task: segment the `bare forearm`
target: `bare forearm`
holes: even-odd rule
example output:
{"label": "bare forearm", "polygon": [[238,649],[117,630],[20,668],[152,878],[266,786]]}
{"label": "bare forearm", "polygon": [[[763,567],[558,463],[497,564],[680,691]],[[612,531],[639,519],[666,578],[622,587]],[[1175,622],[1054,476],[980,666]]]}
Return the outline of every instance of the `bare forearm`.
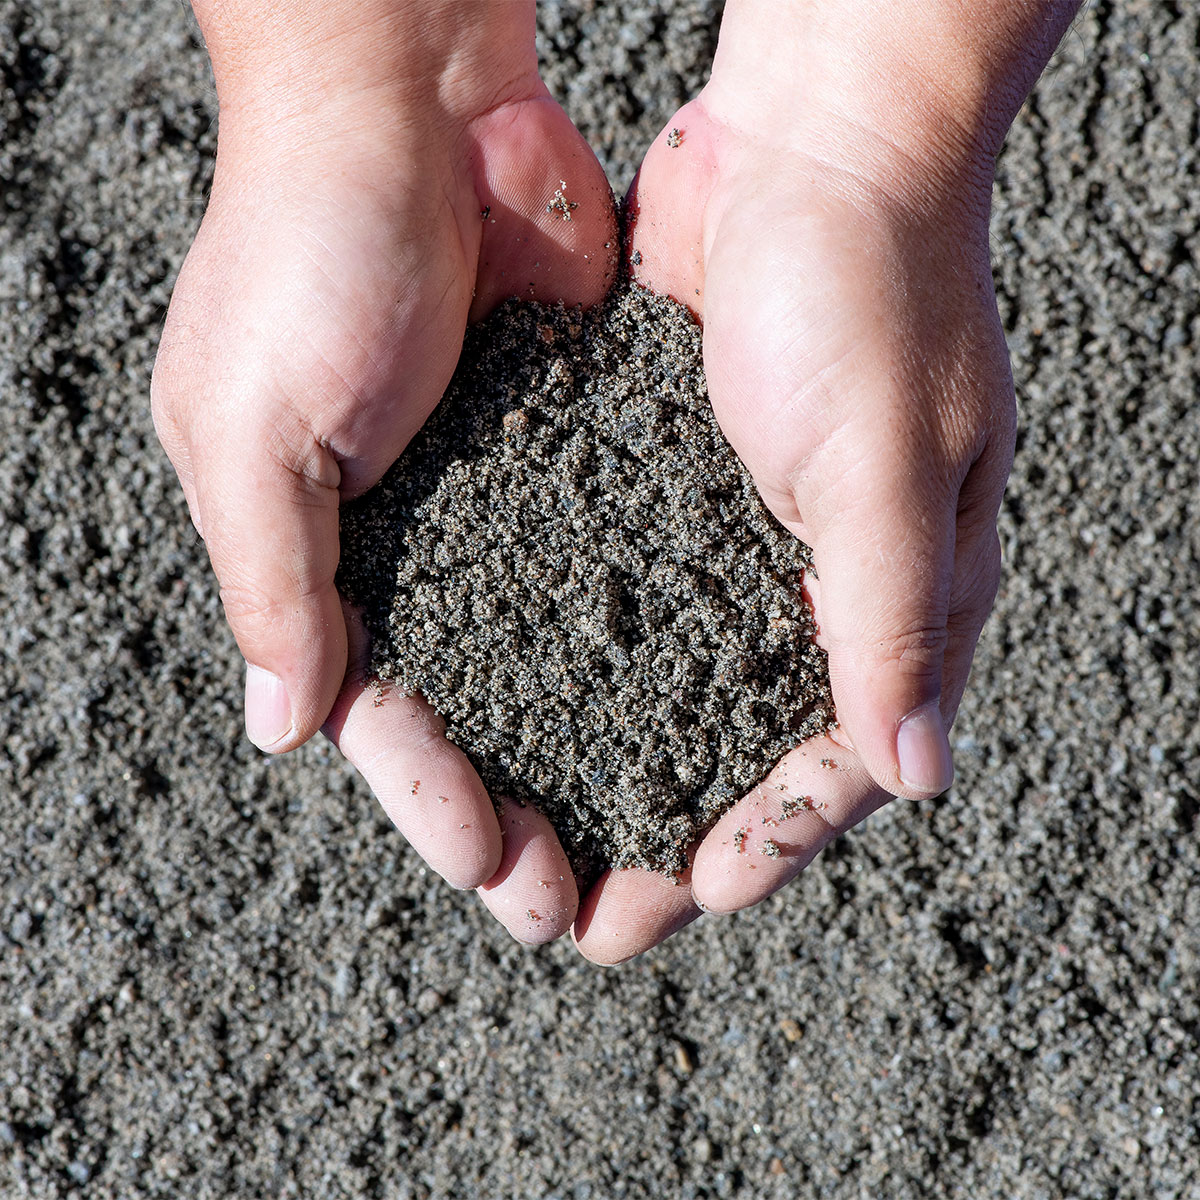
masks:
{"label": "bare forearm", "polygon": [[770,0],[728,0],[711,85],[715,92],[750,92],[762,118],[778,122],[782,110],[800,121],[834,107],[848,119],[904,148],[957,140],[982,158],[995,155],[1013,117],[1078,11],[1080,0],[811,0],[780,4]]}
{"label": "bare forearm", "polygon": [[478,3],[473,0],[276,0],[193,0],[193,7],[207,43],[223,110],[306,111],[331,105],[352,107],[368,97],[381,113],[440,105],[487,106],[494,91],[500,101],[509,76],[526,76],[536,68],[533,0]]}

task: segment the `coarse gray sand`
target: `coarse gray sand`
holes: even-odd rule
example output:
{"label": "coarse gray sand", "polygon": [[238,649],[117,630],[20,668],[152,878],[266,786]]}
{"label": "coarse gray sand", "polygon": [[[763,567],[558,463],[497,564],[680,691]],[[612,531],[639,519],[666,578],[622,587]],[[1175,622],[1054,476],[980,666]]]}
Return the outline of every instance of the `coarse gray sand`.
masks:
{"label": "coarse gray sand", "polygon": [[690,844],[799,742],[827,728],[833,719],[827,664],[800,586],[811,552],[770,518],[748,474],[720,432],[707,398],[699,328],[684,307],[625,283],[591,312],[512,301],[469,333],[455,378],[431,419],[377,487],[342,511],[340,586],[365,609],[376,678],[424,695],[447,722],[447,735],[468,754],[492,794],[534,803],[552,822],[581,883],[614,866],[680,872]]}
{"label": "coarse gray sand", "polygon": [[[705,917],[644,958],[612,972],[589,967],[564,940],[536,952],[514,944],[471,895],[458,895],[425,873],[350,770],[318,742],[278,762],[261,757],[242,737],[240,664],[199,542],[151,427],[146,387],[169,290],[201,213],[215,153],[214,99],[206,62],[178,1],[0,0],[0,1058],[0,1196],[19,1200],[247,1197],[823,1198],[1192,1198],[1200,1194],[1200,887],[1200,611],[1200,432],[1196,361],[1200,333],[1199,10],[1158,0],[1090,3],[1014,127],[998,169],[991,243],[1021,408],[1021,441],[1001,520],[1005,578],[953,736],[959,775],[942,803],[890,805],[829,849],[785,893],[736,918]],[[716,3],[546,3],[539,10],[546,75],[623,190],[644,145],[700,83],[712,50]]]}

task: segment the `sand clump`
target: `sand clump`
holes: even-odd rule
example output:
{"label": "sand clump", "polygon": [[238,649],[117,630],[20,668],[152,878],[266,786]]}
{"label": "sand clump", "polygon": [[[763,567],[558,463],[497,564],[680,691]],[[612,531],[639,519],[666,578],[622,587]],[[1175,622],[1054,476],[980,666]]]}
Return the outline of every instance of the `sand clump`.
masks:
{"label": "sand clump", "polygon": [[492,792],[534,802],[552,821],[578,873],[586,877],[609,865],[676,871],[685,865],[685,848],[796,743],[826,728],[833,719],[825,657],[813,643],[813,619],[799,588],[810,552],[772,519],[712,416],[702,368],[700,331],[682,306],[626,285],[591,313],[511,301],[468,335],[457,374],[431,419],[379,486],[343,510],[341,588],[365,610],[377,676],[429,698]]}

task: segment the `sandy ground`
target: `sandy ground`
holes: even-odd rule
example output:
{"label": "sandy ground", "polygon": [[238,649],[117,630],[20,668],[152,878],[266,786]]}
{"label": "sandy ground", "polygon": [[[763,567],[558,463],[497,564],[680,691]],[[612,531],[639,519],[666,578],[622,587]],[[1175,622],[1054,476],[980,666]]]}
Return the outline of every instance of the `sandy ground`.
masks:
{"label": "sandy ground", "polygon": [[[994,226],[996,271],[1022,405],[1024,431],[1001,525],[1008,572],[955,735],[959,781],[944,803],[892,806],[831,849],[789,890],[750,914],[704,919],[646,958],[609,972],[586,965],[565,942],[535,953],[513,944],[477,903],[428,877],[348,770],[320,745],[268,762],[241,737],[239,663],[202,552],[152,430],[146,396],[158,329],[212,172],[214,102],[205,59],[177,0],[0,0],[0,558],[0,1195],[7,1197],[839,1197],[1192,1197],[1200,1195],[1197,815],[1200,811],[1200,534],[1195,349],[1200,334],[1197,8],[1158,0],[1092,4],[1019,119],[999,167]],[[623,188],[641,147],[700,80],[711,49],[715,3],[542,6],[547,76]]]}

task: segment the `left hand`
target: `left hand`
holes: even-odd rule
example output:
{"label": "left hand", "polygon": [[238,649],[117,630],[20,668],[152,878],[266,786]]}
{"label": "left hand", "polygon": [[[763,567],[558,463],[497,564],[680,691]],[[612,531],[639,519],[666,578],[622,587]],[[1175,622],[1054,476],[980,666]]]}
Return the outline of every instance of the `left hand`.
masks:
{"label": "left hand", "polygon": [[[576,887],[553,829],[535,809],[506,806],[499,816],[470,762],[444,735],[444,724],[421,697],[380,699],[364,682],[367,636],[336,592],[340,505],[376,483],[436,406],[456,365],[466,327],[514,292],[547,302],[595,304],[606,293],[615,259],[616,217],[603,168],[538,76],[533,0],[485,6],[454,0],[196,1],[221,101],[221,130],[213,189],[204,220],[175,288],[152,388],[155,423],[217,572],[226,613],[246,663],[246,730],[258,746],[272,753],[291,751],[321,728],[370,785],[394,823],[433,869],[458,888],[478,887],[488,909],[518,938],[540,942],[567,930],[576,912]],[[579,203],[568,222],[546,205],[565,178]]]}

